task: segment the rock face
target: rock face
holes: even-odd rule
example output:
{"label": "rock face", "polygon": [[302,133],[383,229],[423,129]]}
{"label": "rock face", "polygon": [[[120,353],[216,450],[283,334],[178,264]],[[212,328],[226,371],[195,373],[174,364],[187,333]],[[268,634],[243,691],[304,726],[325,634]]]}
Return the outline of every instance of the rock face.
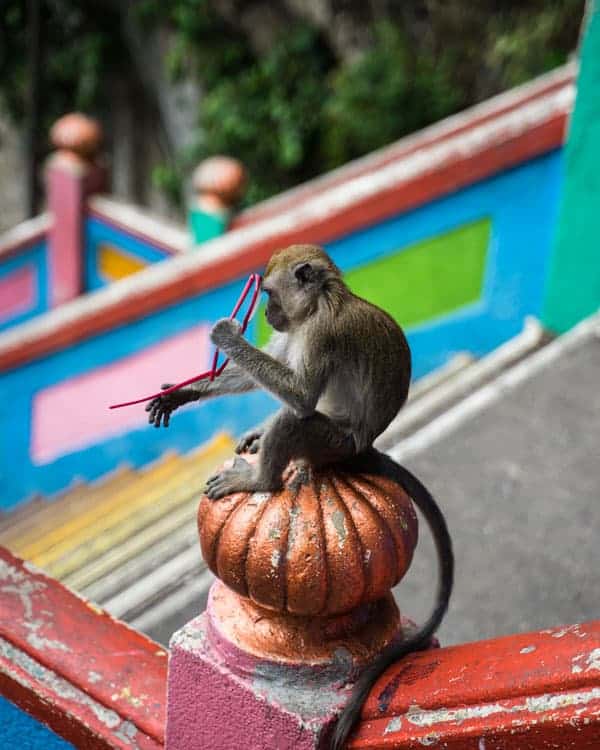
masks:
{"label": "rock face", "polygon": [[278,493],[236,494],[215,503],[204,496],[200,503],[198,519],[202,552],[209,567],[230,589],[267,609],[297,615],[326,616],[346,613],[361,605],[375,601],[386,595],[407,571],[417,540],[417,519],[411,501],[401,487],[390,481],[378,477],[327,472],[317,475],[311,483],[295,489],[290,484]]}
{"label": "rock face", "polygon": [[27,199],[24,179],[15,179],[15,175],[25,175],[26,165],[22,145],[19,139],[18,130],[0,110],[0,233],[9,229],[26,218],[26,203]]}

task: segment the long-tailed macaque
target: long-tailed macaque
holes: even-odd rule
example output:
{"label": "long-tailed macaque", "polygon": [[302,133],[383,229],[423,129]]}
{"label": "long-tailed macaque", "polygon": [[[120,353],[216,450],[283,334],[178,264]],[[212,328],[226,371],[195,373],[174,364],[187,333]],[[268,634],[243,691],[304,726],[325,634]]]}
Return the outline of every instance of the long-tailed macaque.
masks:
{"label": "long-tailed macaque", "polygon": [[410,652],[426,647],[446,612],[452,588],[454,561],[451,541],[443,514],[426,488],[409,471],[372,447],[373,441],[386,428],[406,401],[411,373],[411,353],[402,330],[387,313],[353,294],[344,282],[338,268],[321,248],[310,245],[295,245],[274,254],[267,267],[262,287],[267,296],[266,318],[275,331],[264,350],[257,349],[242,337],[240,324],[230,319],[219,320],[212,329],[211,340],[231,358],[231,365],[214,382],[202,381],[149,402],[149,421],[157,427],[168,426],[171,413],[186,402],[227,393],[239,393],[262,387],[282,402],[283,408],[264,426],[243,436],[235,452],[259,452],[257,464],[251,465],[238,457],[231,468],[222,469],[208,480],[205,493],[214,500],[234,492],[273,491],[282,487],[282,475],[291,459],[299,467],[299,474],[333,463],[348,464],[348,471],[380,474],[399,482],[426,517],[436,544],[440,570],[436,604],[428,621],[407,639],[389,648],[358,677],[351,699],[338,720],[331,749],[340,750],[360,715],[361,706],[375,681],[387,667]]}

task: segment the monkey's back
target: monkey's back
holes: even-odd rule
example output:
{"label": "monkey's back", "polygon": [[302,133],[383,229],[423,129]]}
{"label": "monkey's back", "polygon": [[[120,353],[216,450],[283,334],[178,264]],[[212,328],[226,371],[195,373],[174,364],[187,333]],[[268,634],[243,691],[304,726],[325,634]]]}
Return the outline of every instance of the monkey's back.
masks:
{"label": "monkey's back", "polygon": [[410,350],[402,329],[386,312],[359,297],[352,295],[352,303],[343,307],[336,319],[336,333],[333,344],[336,350],[334,359],[342,364],[330,374],[328,391],[339,405],[340,395],[347,411],[347,420],[354,435],[358,451],[370,446],[378,435],[384,431],[406,401],[411,377],[411,359]]}

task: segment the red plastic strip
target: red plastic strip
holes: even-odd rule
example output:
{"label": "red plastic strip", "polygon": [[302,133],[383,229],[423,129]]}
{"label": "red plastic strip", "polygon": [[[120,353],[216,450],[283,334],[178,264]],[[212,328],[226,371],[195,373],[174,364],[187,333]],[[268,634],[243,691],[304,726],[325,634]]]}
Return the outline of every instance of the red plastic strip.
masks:
{"label": "red plastic strip", "polygon": [[[139,398],[131,401],[110,405],[109,409],[116,409],[145,402],[163,395],[171,393],[185,386],[203,379],[209,378],[211,382],[217,377],[221,375],[229,361],[228,357],[217,369],[217,363],[220,349],[216,348],[214,354],[211,369],[151,395]],[[261,274],[253,273],[249,277],[243,290],[230,316],[231,319],[235,319],[247,296],[252,286],[254,285],[253,294],[248,308],[244,316],[242,324],[242,333],[246,332],[249,323],[255,311],[262,280]]]}

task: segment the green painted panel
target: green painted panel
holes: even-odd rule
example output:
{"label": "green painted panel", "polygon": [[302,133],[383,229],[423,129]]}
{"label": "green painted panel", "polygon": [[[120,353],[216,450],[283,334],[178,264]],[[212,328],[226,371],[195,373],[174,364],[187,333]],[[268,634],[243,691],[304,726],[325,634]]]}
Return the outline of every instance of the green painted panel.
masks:
{"label": "green painted panel", "polygon": [[588,3],[587,26],[581,50],[580,70],[577,85],[577,96],[565,151],[565,176],[562,200],[550,269],[542,320],[550,328],[560,333],[565,331],[587,316],[597,311],[600,306],[600,124],[600,3],[596,1]]}
{"label": "green painted panel", "polygon": [[[491,219],[485,218],[462,226],[456,229],[409,246],[396,253],[349,272],[345,276],[348,285],[354,292],[386,310],[400,323],[406,327],[427,321],[451,312],[480,298],[484,279],[487,252],[491,231]],[[264,306],[257,313],[257,339],[259,347],[268,341],[271,330],[264,317]]]}
{"label": "green painted panel", "polygon": [[354,292],[388,311],[398,322],[407,327],[430,320],[453,311],[480,298],[483,284],[487,251],[492,223],[488,217],[410,246],[397,253],[350,272],[346,276],[347,283]]}

